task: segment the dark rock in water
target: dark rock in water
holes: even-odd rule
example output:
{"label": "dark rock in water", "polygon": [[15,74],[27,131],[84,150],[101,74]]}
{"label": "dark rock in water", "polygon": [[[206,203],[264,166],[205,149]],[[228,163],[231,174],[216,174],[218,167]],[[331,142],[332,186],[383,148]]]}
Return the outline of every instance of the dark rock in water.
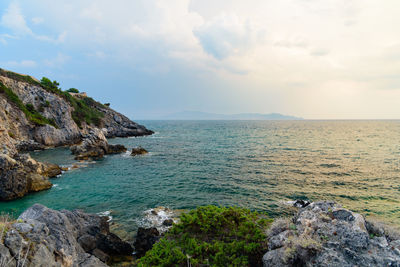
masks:
{"label": "dark rock in water", "polygon": [[139,227],[137,234],[136,241],[135,239],[134,245],[136,252],[137,256],[140,257],[144,255],[147,251],[151,249],[154,244],[160,239],[160,234],[158,230],[154,227],[150,228],[145,228]]}
{"label": "dark rock in water", "polygon": [[390,238],[384,235],[375,237],[374,232],[370,232],[366,229],[371,229],[377,233],[384,233],[385,231],[371,223],[367,223],[362,215],[350,211],[331,201],[325,201],[323,202],[314,202],[299,210],[292,220],[276,220],[269,230],[268,237],[268,244],[269,250],[263,257],[263,267],[276,266],[369,266],[400,266],[400,239],[393,240],[399,236],[393,235]]}
{"label": "dark rock in water", "polygon": [[122,153],[127,151],[127,148],[125,146],[118,144],[114,145],[108,145],[107,154],[117,154]]}
{"label": "dark rock in water", "polygon": [[11,254],[15,259],[10,266],[22,266],[23,260],[26,258],[25,266],[108,266],[104,263],[114,256],[130,256],[133,251],[132,247],[117,236],[109,231],[109,226],[106,217],[101,217],[94,214],[87,214],[77,210],[73,211],[64,210],[60,211],[50,209],[38,204],[36,204],[20,215],[19,220],[23,221],[12,225],[5,236],[4,241],[4,246],[0,245],[0,259],[9,259]]}
{"label": "dark rock in water", "polygon": [[310,201],[306,200],[296,200],[293,204],[294,208],[295,207],[303,208],[309,205],[310,203]]}
{"label": "dark rock in water", "polygon": [[167,219],[165,220],[164,220],[162,224],[165,226],[172,226],[174,222],[172,219]]}
{"label": "dark rock in water", "polygon": [[147,154],[148,152],[147,150],[141,147],[136,147],[138,148],[133,148],[131,154],[131,156],[133,156]]}

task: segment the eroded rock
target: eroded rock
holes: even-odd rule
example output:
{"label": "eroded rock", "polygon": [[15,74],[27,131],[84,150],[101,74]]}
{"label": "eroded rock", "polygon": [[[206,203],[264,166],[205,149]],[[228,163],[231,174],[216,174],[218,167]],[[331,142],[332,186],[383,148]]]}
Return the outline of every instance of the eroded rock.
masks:
{"label": "eroded rock", "polygon": [[12,224],[4,239],[4,245],[0,245],[0,259],[8,259],[13,264],[5,266],[21,266],[24,261],[26,266],[107,266],[105,263],[114,256],[131,256],[133,251],[132,247],[117,236],[110,232],[107,218],[92,214],[87,214],[81,211],[66,211],[68,210],[57,211],[49,209],[42,205],[36,204],[22,213],[18,219],[19,222]]}
{"label": "eroded rock", "polygon": [[[400,244],[399,240],[392,240],[384,235],[374,237],[374,233],[383,233],[385,231],[368,222],[367,224],[363,216],[343,208],[339,205],[331,201],[325,201],[321,202],[314,202],[303,208],[300,208],[297,214],[291,222],[279,220],[271,226],[268,236],[268,241],[269,251],[263,256],[263,266],[362,266],[400,266],[400,253],[397,253],[396,244]],[[374,229],[373,233],[366,229]]]}

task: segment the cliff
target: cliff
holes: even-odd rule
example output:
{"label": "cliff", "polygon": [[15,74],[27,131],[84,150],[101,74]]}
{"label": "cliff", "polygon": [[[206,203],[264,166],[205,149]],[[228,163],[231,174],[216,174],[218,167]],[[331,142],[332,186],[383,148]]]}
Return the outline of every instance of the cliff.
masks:
{"label": "cliff", "polygon": [[[151,135],[153,132],[132,121],[125,116],[83,94],[71,93],[61,90],[57,82],[44,78],[40,81],[27,75],[18,74],[0,68],[0,196],[0,200],[6,200],[13,199],[24,195],[29,192],[50,188],[52,184],[46,179],[52,175],[47,174],[42,170],[47,168],[47,164],[41,164],[26,156],[20,156],[22,152],[49,147],[80,144],[86,140],[97,140],[102,144],[96,155],[92,154],[97,143],[90,143],[90,147],[86,145],[79,150],[73,150],[79,158],[86,158],[90,156],[100,157],[105,154],[123,151],[124,147],[117,147],[108,145],[106,138]],[[36,167],[27,167],[27,162]],[[90,154],[86,150],[91,150]]]}

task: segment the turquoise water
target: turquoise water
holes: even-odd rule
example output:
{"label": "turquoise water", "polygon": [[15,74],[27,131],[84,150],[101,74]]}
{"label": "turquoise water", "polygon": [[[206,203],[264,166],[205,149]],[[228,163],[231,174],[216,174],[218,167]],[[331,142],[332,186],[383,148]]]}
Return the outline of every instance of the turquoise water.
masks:
{"label": "turquoise water", "polygon": [[[142,121],[144,125],[156,132],[154,136],[134,138],[113,138],[110,143],[119,143],[131,148],[140,145],[150,151],[148,155],[132,157],[127,154],[113,155],[79,169],[71,170],[52,180],[55,185],[52,189],[29,195],[20,200],[0,203],[0,210],[17,214],[37,202],[56,209],[70,209],[79,208],[89,212],[99,212],[110,211],[115,225],[131,233],[140,224],[145,210],[159,206],[165,206],[175,209],[188,209],[208,204],[245,206],[255,210],[266,211],[275,216],[280,209],[282,202],[299,198],[320,199],[334,199],[356,210],[400,225],[400,121]],[[31,153],[36,159],[66,165],[75,163],[66,147]]]}

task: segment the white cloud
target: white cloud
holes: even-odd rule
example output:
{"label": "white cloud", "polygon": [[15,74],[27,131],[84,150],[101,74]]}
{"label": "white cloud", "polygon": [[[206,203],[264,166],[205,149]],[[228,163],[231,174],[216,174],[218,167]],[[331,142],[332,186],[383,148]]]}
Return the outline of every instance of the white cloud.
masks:
{"label": "white cloud", "polygon": [[6,68],[11,68],[9,69],[21,67],[24,68],[32,68],[37,66],[37,64],[35,61],[31,60],[24,60],[20,61],[14,61],[0,62],[0,65],[5,67]]}
{"label": "white cloud", "polygon": [[44,21],[45,20],[41,17],[36,17],[32,18],[32,20],[33,24],[38,25],[43,23]]}
{"label": "white cloud", "polygon": [[58,53],[56,57],[49,59],[45,59],[43,62],[44,65],[48,67],[57,68],[62,67],[70,58],[69,56],[61,53]]}
{"label": "white cloud", "polygon": [[25,19],[21,12],[21,10],[18,4],[13,2],[9,5],[7,9],[1,18],[1,25],[13,31],[14,33],[19,34],[32,34],[32,33],[31,29],[27,26]]}
{"label": "white cloud", "polygon": [[239,18],[236,14],[227,14],[223,13],[200,26],[195,28],[193,31],[195,35],[199,40],[204,50],[211,55],[218,59],[223,59],[231,55],[241,54],[251,48],[257,41],[257,33],[249,19],[244,20]]}
{"label": "white cloud", "polygon": [[[11,2],[5,12],[2,16],[0,21],[0,25],[8,29],[12,32],[9,34],[4,34],[0,36],[0,41],[4,44],[6,44],[6,39],[10,39],[15,38],[13,39],[23,36],[30,36],[38,40],[56,43],[60,43],[64,42],[66,34],[65,32],[61,33],[57,38],[53,38],[45,35],[35,34],[32,30],[28,25],[23,14],[19,5],[17,2]],[[40,24],[44,22],[44,18],[40,17],[35,17],[31,19],[33,24]]]}

